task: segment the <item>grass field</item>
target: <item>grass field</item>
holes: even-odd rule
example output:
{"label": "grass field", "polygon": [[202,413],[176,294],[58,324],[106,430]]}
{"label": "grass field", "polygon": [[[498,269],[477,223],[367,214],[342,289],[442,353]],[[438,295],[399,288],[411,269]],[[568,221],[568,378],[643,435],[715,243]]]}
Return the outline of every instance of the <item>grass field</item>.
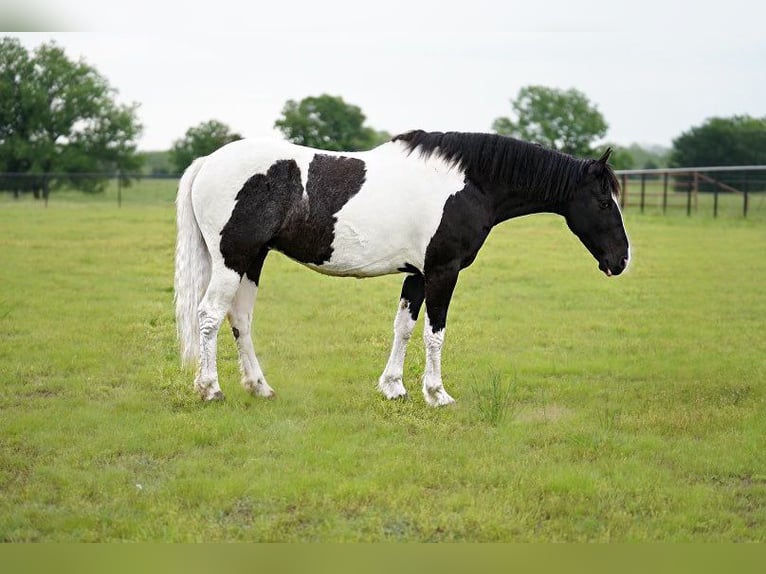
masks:
{"label": "grass field", "polygon": [[190,374],[179,371],[172,308],[173,206],[160,192],[155,201],[115,204],[54,196],[47,210],[28,200],[0,204],[0,541],[579,541],[766,541],[766,260],[764,219],[626,215],[635,256],[629,274],[608,280],[559,219],[543,215],[512,221],[495,230],[474,266],[463,273],[450,312],[444,356],[445,385],[459,404],[439,411],[426,406],[419,390],[423,359],[419,326],[408,354],[404,377],[412,399],[389,403],[375,391],[375,382],[386,361],[401,276],[361,281],[323,277],[273,254],[266,263],[254,323],[257,352],[278,400],[253,400],[239,386],[235,347],[227,331],[221,337],[219,366],[226,402],[203,405],[192,390]]}

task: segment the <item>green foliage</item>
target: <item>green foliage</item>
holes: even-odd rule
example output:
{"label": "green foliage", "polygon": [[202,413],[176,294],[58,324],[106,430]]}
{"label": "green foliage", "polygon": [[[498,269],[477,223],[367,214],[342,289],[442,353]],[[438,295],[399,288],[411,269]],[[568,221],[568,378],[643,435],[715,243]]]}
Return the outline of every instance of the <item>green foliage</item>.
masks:
{"label": "green foliage", "polygon": [[232,132],[228,125],[216,120],[210,120],[189,128],[183,137],[175,141],[170,151],[170,160],[177,173],[183,172],[196,158],[208,155],[224,145],[243,138],[240,134]]}
{"label": "green foliage", "polygon": [[658,145],[641,145],[633,142],[627,149],[633,158],[633,169],[655,169],[664,168],[669,166],[669,158],[671,150],[666,147]]}
{"label": "green foliage", "polygon": [[766,165],[766,118],[756,118],[746,115],[727,118],[711,118],[701,125],[694,127],[683,133],[673,141],[671,164],[676,167],[720,166],[725,165]]}
{"label": "green foliage", "polygon": [[[75,62],[68,59],[64,51],[54,43],[43,44],[30,54],[15,37],[0,38],[0,171],[30,174],[125,172],[137,170],[140,164],[135,141],[142,130],[136,116],[137,104],[123,105],[115,103],[116,92],[104,77],[83,61]],[[84,183],[65,176],[51,178],[32,177],[24,180],[7,180],[1,183],[7,189],[13,189],[14,182],[24,181],[29,188],[46,194],[50,188],[71,184],[74,180],[83,191],[100,191],[105,183],[104,179],[88,178]]]}
{"label": "green foliage", "polygon": [[610,146],[613,150],[609,163],[616,169],[620,170],[637,169],[657,169],[663,167],[667,167],[670,150],[661,146],[654,145],[644,146],[634,143],[626,147],[618,144],[606,144],[602,147]]}
{"label": "green foliage", "polygon": [[306,97],[299,102],[288,100],[282,110],[282,115],[275,123],[275,127],[280,130],[289,141],[301,145],[332,151],[361,151],[370,149],[390,139],[390,134],[364,125],[366,118],[359,106],[346,103],[341,97],[324,94],[317,97]]}
{"label": "green foliage", "polygon": [[575,89],[564,90],[536,85],[530,85],[520,89],[515,99],[510,102],[516,119],[501,117],[493,121],[493,130],[498,133],[537,143],[579,157],[589,157],[596,154],[592,147],[594,142],[606,134],[608,125],[602,115],[583,93]]}
{"label": "green foliage", "polygon": [[628,149],[616,144],[609,144],[607,145],[613,149],[609,159],[609,163],[613,168],[618,170],[633,169],[634,167],[634,158]]}
{"label": "green foliage", "polygon": [[170,150],[164,151],[149,151],[141,152],[142,162],[142,173],[146,175],[158,175],[162,176],[176,173],[175,168],[170,158]]}
{"label": "green foliage", "polygon": [[[387,358],[401,275],[361,281],[320,276],[275,253],[268,260],[253,319],[258,356],[279,397],[274,401],[254,400],[240,387],[235,344],[227,328],[221,329],[218,364],[226,402],[205,405],[195,397],[189,374],[179,372],[172,304],[174,221],[170,184],[167,203],[116,207],[100,199],[79,204],[59,198],[45,211],[30,201],[6,202],[0,210],[0,246],[5,268],[0,290],[0,541],[518,541],[765,541],[766,478],[763,443],[766,432],[766,339],[759,336],[766,313],[763,220],[639,216],[625,212],[636,256],[627,275],[607,280],[560,218],[540,215],[511,221],[494,230],[474,266],[463,273],[453,301],[444,354],[445,385],[459,401],[452,409],[427,408],[419,391],[424,359],[419,325],[411,341],[404,373],[411,400],[390,403],[377,394],[374,384]],[[503,386],[495,371],[511,386],[511,407],[504,418],[483,418],[481,385],[487,385],[488,405],[503,405]]]}

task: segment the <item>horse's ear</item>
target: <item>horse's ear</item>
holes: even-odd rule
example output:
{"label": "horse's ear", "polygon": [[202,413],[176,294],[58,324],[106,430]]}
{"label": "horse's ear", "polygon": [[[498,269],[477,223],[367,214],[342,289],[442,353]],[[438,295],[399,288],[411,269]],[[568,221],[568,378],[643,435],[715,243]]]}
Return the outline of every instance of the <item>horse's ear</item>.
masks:
{"label": "horse's ear", "polygon": [[597,160],[601,165],[605,166],[608,162],[609,158],[613,152],[613,148],[611,147],[607,147],[607,148],[600,158]]}
{"label": "horse's ear", "polygon": [[613,151],[612,147],[608,147],[598,160],[592,160],[588,167],[588,174],[596,176],[601,176],[605,169],[609,158]]}

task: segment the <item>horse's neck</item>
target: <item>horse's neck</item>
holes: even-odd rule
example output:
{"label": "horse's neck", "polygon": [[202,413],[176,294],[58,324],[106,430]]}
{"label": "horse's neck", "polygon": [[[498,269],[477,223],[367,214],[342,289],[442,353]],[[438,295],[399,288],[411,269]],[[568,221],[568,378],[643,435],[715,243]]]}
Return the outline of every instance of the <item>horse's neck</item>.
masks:
{"label": "horse's neck", "polygon": [[537,198],[502,186],[493,186],[491,189],[494,196],[495,214],[495,225],[509,219],[526,215],[545,212],[558,213],[559,202]]}

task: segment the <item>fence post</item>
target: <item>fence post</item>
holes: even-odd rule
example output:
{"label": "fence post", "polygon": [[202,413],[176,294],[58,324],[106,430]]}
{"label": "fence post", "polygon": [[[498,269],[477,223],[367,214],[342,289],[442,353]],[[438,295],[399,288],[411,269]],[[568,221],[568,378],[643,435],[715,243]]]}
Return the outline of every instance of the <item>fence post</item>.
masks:
{"label": "fence post", "polygon": [[48,207],[49,189],[50,184],[49,177],[46,172],[43,176],[43,188],[42,190],[44,202],[44,207],[46,208]]}
{"label": "fence post", "polygon": [[641,182],[640,205],[640,211],[643,215],[644,212],[645,204],[645,177],[646,177],[644,173],[642,173],[641,176]]}
{"label": "fence post", "polygon": [[622,173],[622,182],[621,205],[621,209],[625,208],[627,201],[627,195],[628,191],[627,182],[627,175]]}
{"label": "fence post", "polygon": [[121,208],[122,200],[122,180],[121,173],[118,169],[117,174],[117,188],[118,194],[117,192],[118,202],[118,208]]}
{"label": "fence post", "polygon": [[717,185],[716,186],[715,184],[713,194],[714,192],[714,217],[717,217],[718,211],[719,189]]}
{"label": "fence post", "polygon": [[668,185],[669,174],[667,172],[664,174],[663,195],[663,214],[667,213],[666,212],[667,207]]}
{"label": "fence post", "polygon": [[697,175],[698,177],[697,171],[693,173],[692,181],[690,181],[687,191],[687,216],[691,216],[692,189],[696,188],[697,182]]}
{"label": "fence post", "polygon": [[743,215],[746,219],[748,212],[748,206],[749,200],[748,202],[749,182],[748,174],[749,173],[745,172],[744,177],[744,184],[743,207]]}

